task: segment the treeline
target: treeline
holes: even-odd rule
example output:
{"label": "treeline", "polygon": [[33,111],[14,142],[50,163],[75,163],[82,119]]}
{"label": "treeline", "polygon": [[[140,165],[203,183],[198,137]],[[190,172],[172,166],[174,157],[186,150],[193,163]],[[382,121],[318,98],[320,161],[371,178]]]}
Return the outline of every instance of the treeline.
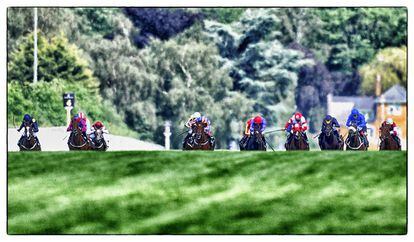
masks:
{"label": "treeline", "polygon": [[[121,134],[137,133],[139,138],[163,143],[163,127],[166,120],[172,121],[174,134],[181,132],[186,118],[194,111],[200,111],[211,118],[219,147],[226,148],[230,141],[238,139],[244,122],[253,114],[262,113],[271,126],[279,126],[296,110],[302,111],[310,120],[312,131],[325,115],[326,95],[331,92],[336,95],[373,94],[373,82],[377,73],[383,74],[383,88],[396,83],[406,84],[406,41],[407,13],[405,8],[282,8],[278,9],[212,8],[205,9],[131,8],[39,8],[39,83],[32,85],[33,37],[33,8],[9,8],[8,14],[8,92],[9,120],[26,112],[34,113],[41,124],[56,125],[65,124],[60,100],[62,91],[76,91],[79,107],[94,119],[100,119],[109,123],[110,128]],[[182,137],[173,135],[173,147],[179,147]]]}

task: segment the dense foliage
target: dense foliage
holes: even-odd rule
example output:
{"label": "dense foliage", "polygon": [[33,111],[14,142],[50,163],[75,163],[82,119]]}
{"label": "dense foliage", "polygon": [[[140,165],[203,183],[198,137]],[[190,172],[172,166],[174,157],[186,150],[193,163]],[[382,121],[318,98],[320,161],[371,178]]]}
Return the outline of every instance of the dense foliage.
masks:
{"label": "dense foliage", "polygon": [[219,148],[227,148],[231,141],[237,140],[240,136],[247,118],[259,113],[267,117],[269,128],[280,127],[295,110],[302,111],[310,121],[311,132],[319,128],[322,117],[326,115],[326,95],[331,92],[336,95],[373,94],[373,84],[378,73],[382,76],[383,91],[395,83],[405,86],[407,82],[406,77],[407,11],[403,8],[161,8],[39,8],[39,83],[32,85],[33,37],[33,8],[9,8],[8,13],[8,46],[9,118],[27,112],[36,114],[42,125],[62,125],[63,120],[60,97],[63,90],[71,90],[83,97],[78,100],[79,107],[94,119],[115,120],[111,128],[125,134],[135,130],[141,138],[163,144],[163,126],[165,121],[173,121],[172,147],[179,148],[182,138],[178,134],[184,131],[182,125],[192,112],[200,111],[212,120],[214,134]]}
{"label": "dense foliage", "polygon": [[363,93],[371,95],[375,94],[375,90],[377,78],[380,78],[381,84],[381,89],[386,90],[395,84],[399,84],[403,86],[407,86],[407,50],[406,46],[398,48],[394,47],[386,48],[380,51],[376,54],[375,58],[368,63],[362,66],[360,69],[361,76],[363,77],[363,81],[361,85],[361,89]]}
{"label": "dense foliage", "polygon": [[196,20],[200,18],[199,14],[186,11],[182,9],[142,8],[125,8],[125,13],[140,30],[138,34],[134,36],[134,42],[138,47],[142,48],[149,44],[149,37],[155,37],[163,40],[167,40],[187,28],[194,24]]}

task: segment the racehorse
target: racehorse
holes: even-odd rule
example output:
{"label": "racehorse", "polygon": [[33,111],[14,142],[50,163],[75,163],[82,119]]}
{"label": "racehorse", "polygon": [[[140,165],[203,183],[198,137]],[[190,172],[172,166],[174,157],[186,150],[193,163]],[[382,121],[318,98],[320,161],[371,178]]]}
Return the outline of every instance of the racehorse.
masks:
{"label": "racehorse", "polygon": [[334,127],[333,127],[331,122],[327,123],[326,123],[324,132],[321,133],[319,139],[319,145],[321,150],[343,150],[344,144],[344,140],[343,142],[342,135],[339,139],[333,132],[334,132]]}
{"label": "racehorse", "polygon": [[41,149],[40,143],[38,142],[36,138],[33,134],[33,127],[29,126],[25,126],[24,129],[24,134],[21,138],[18,144],[20,151],[40,151]]}
{"label": "racehorse", "polygon": [[309,150],[309,145],[306,140],[303,132],[301,131],[294,131],[293,134],[290,135],[294,136],[290,138],[290,141],[285,144],[286,151],[287,150]]}
{"label": "racehorse", "polygon": [[103,131],[100,129],[98,129],[94,131],[94,134],[95,136],[92,143],[92,146],[91,146],[93,150],[102,151],[106,151],[108,148],[108,146],[105,140],[103,135]]}
{"label": "racehorse", "polygon": [[353,125],[348,128],[348,136],[345,142],[346,144],[346,150],[367,150],[367,148],[363,141],[361,136],[358,131],[356,125]]}
{"label": "racehorse", "polygon": [[387,124],[385,125],[380,127],[381,133],[380,138],[381,142],[379,148],[381,150],[401,150],[401,147],[398,141],[394,139],[390,133],[393,129],[393,128],[391,125]]}
{"label": "racehorse", "polygon": [[82,132],[76,119],[73,119],[72,122],[73,127],[72,131],[68,140],[68,144],[69,150],[89,150],[92,148],[90,142],[86,139],[83,136]]}
{"label": "racehorse", "polygon": [[255,126],[254,129],[253,133],[249,136],[246,142],[245,150],[259,150],[266,151],[266,142],[265,142],[263,134],[260,131],[261,126]]}
{"label": "racehorse", "polygon": [[186,140],[184,141],[183,146],[183,150],[214,150],[214,143],[212,144],[211,145],[210,138],[204,131],[206,124],[201,122],[196,122],[192,127],[192,133],[190,137]]}

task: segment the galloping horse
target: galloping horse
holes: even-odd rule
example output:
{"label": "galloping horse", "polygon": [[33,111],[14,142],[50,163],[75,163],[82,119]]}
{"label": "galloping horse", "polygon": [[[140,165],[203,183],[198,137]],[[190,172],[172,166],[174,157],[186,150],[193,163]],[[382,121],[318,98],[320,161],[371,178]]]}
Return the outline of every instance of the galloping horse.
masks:
{"label": "galloping horse", "polygon": [[345,142],[346,144],[346,150],[367,150],[367,148],[364,143],[361,136],[358,131],[356,125],[353,125],[349,127],[348,136]]}
{"label": "galloping horse", "polygon": [[20,140],[18,144],[20,151],[40,151],[41,149],[40,143],[36,140],[36,138],[33,134],[33,128],[30,126],[25,126],[24,129],[25,129],[23,137]]}
{"label": "galloping horse", "polygon": [[385,125],[380,127],[381,132],[380,139],[381,141],[379,149],[382,150],[401,150],[401,147],[398,142],[394,139],[390,133],[393,129],[391,125],[387,124]]}
{"label": "galloping horse", "polygon": [[327,123],[326,122],[324,133],[323,131],[320,135],[320,140],[319,145],[321,150],[343,150],[344,144],[342,137],[339,138],[333,133],[334,129],[331,122]]}
{"label": "galloping horse", "polygon": [[204,130],[206,126],[207,125],[201,122],[197,122],[193,125],[192,130],[192,134],[188,139],[184,141],[183,148],[183,150],[214,150],[214,144],[212,145],[210,141],[210,137],[206,134]]}
{"label": "galloping horse", "polygon": [[294,131],[293,135],[293,137],[291,137],[289,143],[286,143],[285,146],[286,150],[309,150],[309,145],[306,140],[302,131]]}
{"label": "galloping horse", "polygon": [[103,131],[100,129],[98,129],[94,131],[95,136],[92,144],[92,148],[93,150],[102,151],[106,151],[108,148],[108,146],[105,140],[103,135]]}
{"label": "galloping horse", "polygon": [[254,130],[248,138],[247,143],[245,147],[245,150],[261,150],[266,151],[266,145],[263,134],[260,132],[260,128],[262,127],[256,126],[255,125]]}
{"label": "galloping horse", "polygon": [[73,127],[72,131],[68,140],[68,144],[69,150],[90,150],[91,148],[90,142],[83,137],[82,132],[79,126],[77,121],[74,118],[72,121]]}

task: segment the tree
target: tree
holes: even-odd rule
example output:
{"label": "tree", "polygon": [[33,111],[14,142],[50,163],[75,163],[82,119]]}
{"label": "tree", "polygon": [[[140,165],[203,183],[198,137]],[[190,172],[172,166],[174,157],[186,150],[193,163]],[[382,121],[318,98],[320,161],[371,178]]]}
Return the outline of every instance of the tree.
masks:
{"label": "tree", "polygon": [[205,21],[207,33],[217,45],[224,60],[225,65],[230,66],[230,75],[233,79],[233,87],[235,91],[239,91],[245,94],[247,98],[254,101],[254,107],[249,113],[262,113],[273,124],[282,124],[287,115],[294,111],[294,91],[296,87],[298,78],[297,73],[302,66],[314,64],[309,60],[304,58],[303,54],[298,51],[285,48],[277,39],[280,34],[276,28],[280,22],[276,15],[272,14],[272,10],[266,9],[247,9],[242,16],[239,21],[234,23],[230,26],[211,21]]}
{"label": "tree", "polygon": [[204,19],[213,20],[221,23],[228,24],[232,23],[233,22],[238,21],[245,10],[244,8],[202,8],[199,10],[203,15]]}
{"label": "tree", "polygon": [[134,25],[140,29],[140,32],[134,36],[134,43],[140,48],[142,48],[149,44],[150,37],[154,37],[163,40],[167,40],[193,25],[197,20],[201,19],[201,14],[189,12],[182,9],[174,9],[152,8],[125,8],[124,11],[126,15],[130,18]]}
{"label": "tree", "polygon": [[298,78],[298,84],[295,93],[295,99],[297,107],[307,118],[309,122],[309,127],[312,132],[317,130],[323,118],[326,114],[323,110],[326,110],[326,101],[327,95],[333,91],[333,84],[331,75],[327,68],[324,64],[317,60],[313,52],[297,43],[291,43],[288,47],[302,52],[307,59],[312,59],[315,64],[311,66],[307,65],[300,68]]}
{"label": "tree", "polygon": [[399,84],[405,87],[407,86],[407,46],[403,46],[398,48],[394,47],[391,47],[380,50],[370,62],[362,66],[359,70],[361,76],[363,80],[361,86],[361,90],[363,94],[370,95],[374,95],[375,91],[377,78],[380,78],[381,82],[381,90],[385,91],[392,86],[396,84]]}
{"label": "tree", "polygon": [[[79,50],[76,46],[69,44],[67,39],[62,35],[52,37],[49,41],[42,33],[38,32],[38,80],[41,81],[50,82],[56,78],[75,82],[88,81],[91,85],[95,85],[96,81],[93,80],[91,70],[87,68],[87,62],[80,57]],[[11,53],[8,65],[8,81],[25,82],[31,82],[33,77],[33,33],[24,37],[20,45]]]}

